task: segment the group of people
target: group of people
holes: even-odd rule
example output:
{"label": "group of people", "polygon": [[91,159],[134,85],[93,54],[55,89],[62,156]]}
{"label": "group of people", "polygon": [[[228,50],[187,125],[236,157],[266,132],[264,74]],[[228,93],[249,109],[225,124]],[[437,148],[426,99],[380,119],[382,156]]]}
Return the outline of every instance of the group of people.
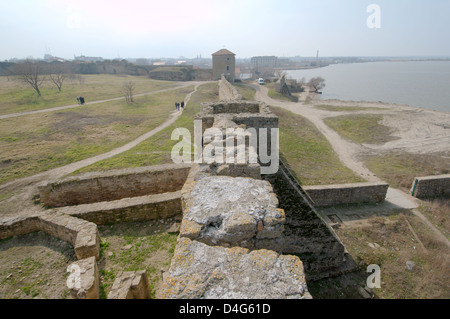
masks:
{"label": "group of people", "polygon": [[184,109],[185,104],[183,100],[181,103],[175,102],[175,106],[176,110]]}
{"label": "group of people", "polygon": [[78,104],[84,105],[85,104],[85,100],[84,97],[77,97]]}

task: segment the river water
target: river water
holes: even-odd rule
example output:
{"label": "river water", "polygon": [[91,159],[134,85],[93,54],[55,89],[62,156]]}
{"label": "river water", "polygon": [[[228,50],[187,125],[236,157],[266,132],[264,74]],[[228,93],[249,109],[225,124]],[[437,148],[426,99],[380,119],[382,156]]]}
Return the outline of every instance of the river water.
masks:
{"label": "river water", "polygon": [[312,77],[320,76],[324,78],[326,86],[323,90],[322,99],[378,101],[389,103],[403,104],[435,110],[450,112],[450,61],[410,61],[408,62],[380,62],[336,64],[321,68],[302,70],[291,70],[285,71],[289,77],[296,79],[305,78],[307,82]]}

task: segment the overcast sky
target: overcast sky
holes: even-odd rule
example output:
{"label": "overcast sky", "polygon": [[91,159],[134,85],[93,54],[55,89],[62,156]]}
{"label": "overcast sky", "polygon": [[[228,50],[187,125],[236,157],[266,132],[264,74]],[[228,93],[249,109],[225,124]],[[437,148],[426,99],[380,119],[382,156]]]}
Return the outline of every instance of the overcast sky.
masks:
{"label": "overcast sky", "polygon": [[[136,58],[181,57],[193,58],[199,55],[209,58],[217,49],[228,48],[240,59],[258,55],[294,56],[315,56],[318,49],[321,56],[450,56],[450,0],[444,0],[277,0],[57,0],[0,0],[0,60],[29,57],[42,58],[47,53],[63,58],[72,59],[74,55],[99,56],[106,58]],[[380,15],[376,16],[377,11],[366,12],[370,4],[378,5]]]}

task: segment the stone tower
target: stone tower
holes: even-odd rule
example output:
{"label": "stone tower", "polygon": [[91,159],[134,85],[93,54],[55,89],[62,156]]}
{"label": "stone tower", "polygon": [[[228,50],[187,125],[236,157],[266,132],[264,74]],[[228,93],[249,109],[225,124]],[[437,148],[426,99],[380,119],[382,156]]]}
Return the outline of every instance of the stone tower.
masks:
{"label": "stone tower", "polygon": [[212,54],[213,68],[213,80],[220,80],[222,73],[226,79],[230,82],[234,82],[235,78],[235,54],[226,49],[222,49]]}

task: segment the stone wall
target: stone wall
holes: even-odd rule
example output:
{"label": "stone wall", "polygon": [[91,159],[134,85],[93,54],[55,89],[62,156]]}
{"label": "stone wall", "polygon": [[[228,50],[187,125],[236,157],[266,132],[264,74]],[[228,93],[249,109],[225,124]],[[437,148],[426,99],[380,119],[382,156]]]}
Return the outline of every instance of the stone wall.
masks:
{"label": "stone wall", "polygon": [[183,164],[168,164],[137,168],[96,173],[89,173],[78,176],[70,177],[59,181],[47,183],[39,187],[39,191],[41,202],[45,205],[51,207],[57,207],[116,200],[124,198],[171,192],[181,189],[191,166]]}
{"label": "stone wall", "polygon": [[317,207],[338,205],[345,204],[370,203],[377,203],[384,200],[389,186],[387,183],[377,182],[379,183],[356,183],[344,184],[326,185],[308,186],[302,187],[313,201],[313,205]]}
{"label": "stone wall", "polygon": [[121,272],[117,275],[110,292],[108,295],[108,299],[150,299],[150,294],[149,281],[145,270],[140,271],[133,271]]}
{"label": "stone wall", "polygon": [[242,96],[233,85],[229,82],[228,82],[226,78],[222,75],[220,80],[219,81],[219,98],[221,101],[225,101],[242,100]]}
{"label": "stone wall", "polygon": [[217,176],[201,173],[196,176],[195,180],[187,181],[182,193],[183,209],[184,213],[180,232],[180,236],[203,242],[209,245],[218,245],[228,247],[238,246],[253,249],[259,249],[263,248],[276,250],[283,246],[284,211],[277,208],[278,202],[270,184],[265,181],[242,177]]}
{"label": "stone wall", "polygon": [[93,256],[99,259],[100,240],[97,225],[87,221],[57,213],[48,213],[46,214],[33,216],[9,218],[0,221],[0,239],[8,238],[12,236],[21,235],[37,231],[42,231],[52,236],[68,242],[73,245],[77,258],[82,259]]}
{"label": "stone wall", "polygon": [[113,201],[62,207],[57,209],[61,213],[86,220],[94,223],[98,225],[112,224],[122,222],[138,222],[178,217],[181,219],[182,212],[181,201],[181,191],[167,193],[134,197]]}
{"label": "stone wall", "polygon": [[439,197],[450,198],[450,174],[446,174],[444,175],[440,175],[421,177],[416,177],[412,185],[411,191],[411,195],[418,198],[423,199]]}
{"label": "stone wall", "polygon": [[276,174],[263,176],[271,183],[280,203],[279,205],[285,212],[286,219],[284,225],[284,246],[279,249],[284,253],[294,254],[300,257],[304,265],[307,280],[316,280],[341,274],[355,269],[351,259],[345,252],[345,247],[332,229],[317,213],[311,205],[309,197],[302,189],[283,162],[280,162],[280,169]]}
{"label": "stone wall", "polygon": [[302,263],[299,258],[295,256],[281,255],[274,251],[264,249],[251,251],[242,247],[227,248],[216,246],[210,246],[203,243],[185,238],[180,238],[177,244],[170,268],[164,279],[163,288],[163,297],[167,299],[306,299],[312,298],[307,288]]}

